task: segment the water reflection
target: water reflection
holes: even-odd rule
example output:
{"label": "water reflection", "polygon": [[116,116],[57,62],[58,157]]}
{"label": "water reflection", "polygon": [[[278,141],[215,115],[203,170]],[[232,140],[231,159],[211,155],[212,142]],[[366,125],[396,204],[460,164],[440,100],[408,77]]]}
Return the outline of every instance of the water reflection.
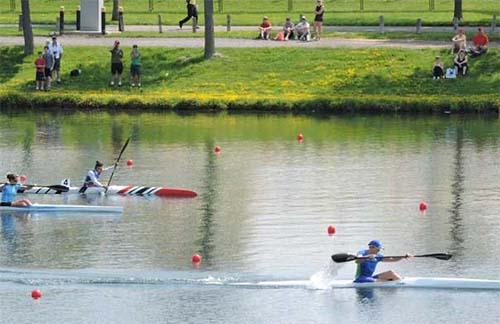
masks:
{"label": "water reflection", "polygon": [[463,249],[464,238],[463,237],[463,218],[461,214],[462,204],[463,199],[462,196],[464,192],[464,158],[463,154],[464,138],[464,127],[458,126],[456,130],[456,139],[454,159],[453,180],[451,184],[452,204],[449,210],[450,214],[450,218],[451,228],[450,232],[452,240],[450,250],[455,254],[460,254]]}
{"label": "water reflection", "polygon": [[366,303],[373,302],[375,297],[374,289],[372,288],[356,288],[356,292],[357,298],[359,303],[363,304]]}
{"label": "water reflection", "polygon": [[216,160],[217,156],[213,152],[214,142],[210,140],[205,143],[205,151],[207,155],[207,159],[205,169],[205,176],[203,190],[201,197],[202,203],[200,208],[202,215],[199,230],[200,237],[196,242],[200,247],[199,253],[202,255],[206,264],[210,265],[213,251],[215,247],[214,242],[214,218],[216,214],[216,202],[218,193],[217,178],[217,167]]}

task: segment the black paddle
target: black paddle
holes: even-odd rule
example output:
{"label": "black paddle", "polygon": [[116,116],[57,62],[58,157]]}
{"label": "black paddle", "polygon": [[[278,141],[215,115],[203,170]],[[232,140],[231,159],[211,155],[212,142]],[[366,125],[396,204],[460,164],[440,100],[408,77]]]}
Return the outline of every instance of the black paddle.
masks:
{"label": "black paddle", "polygon": [[109,186],[111,182],[116,169],[123,153],[128,145],[129,141],[130,141],[130,137],[129,137],[123,146],[115,163],[114,166],[112,173],[109,179],[105,190],[105,194],[107,193]]}
{"label": "black paddle", "polygon": [[[366,259],[370,257],[359,257],[355,255],[344,253],[340,253],[342,254],[335,254],[331,256],[332,260],[337,263],[341,263],[346,262],[362,259]],[[435,258],[441,260],[449,260],[452,256],[451,254],[443,253],[436,253],[432,254],[414,255],[414,257],[430,257]],[[383,259],[396,258],[404,258],[407,256],[385,256],[381,258]]]}

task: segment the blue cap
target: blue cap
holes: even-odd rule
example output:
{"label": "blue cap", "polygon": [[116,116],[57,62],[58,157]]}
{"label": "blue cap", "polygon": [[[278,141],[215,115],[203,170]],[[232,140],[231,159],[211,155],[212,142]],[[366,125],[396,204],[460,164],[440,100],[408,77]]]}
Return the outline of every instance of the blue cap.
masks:
{"label": "blue cap", "polygon": [[373,246],[379,249],[382,249],[383,248],[382,243],[378,240],[373,240],[368,243],[369,246]]}

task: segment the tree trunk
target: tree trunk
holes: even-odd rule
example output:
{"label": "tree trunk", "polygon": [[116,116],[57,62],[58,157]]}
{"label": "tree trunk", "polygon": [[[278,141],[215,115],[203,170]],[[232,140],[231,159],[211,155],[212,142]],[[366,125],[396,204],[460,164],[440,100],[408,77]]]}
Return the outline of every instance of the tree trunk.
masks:
{"label": "tree trunk", "polygon": [[462,0],[454,0],[454,18],[456,18],[460,20],[463,18],[462,9]]}
{"label": "tree trunk", "polygon": [[112,21],[117,21],[119,18],[119,0],[113,0]]}
{"label": "tree trunk", "polygon": [[34,42],[31,22],[29,0],[21,0],[22,12],[22,21],[24,41],[24,54],[28,55],[32,55],[34,52]]}
{"label": "tree trunk", "polygon": [[213,8],[213,0],[204,0],[204,7],[205,29],[205,50],[204,55],[205,59],[210,59],[214,55],[215,51],[214,31]]}

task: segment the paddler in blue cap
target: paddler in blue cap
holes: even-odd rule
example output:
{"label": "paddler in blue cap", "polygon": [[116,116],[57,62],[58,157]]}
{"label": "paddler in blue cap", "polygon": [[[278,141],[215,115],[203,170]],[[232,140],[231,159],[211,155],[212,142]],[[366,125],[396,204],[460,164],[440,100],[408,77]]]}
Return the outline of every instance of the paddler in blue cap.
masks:
{"label": "paddler in blue cap", "polygon": [[383,258],[383,254],[380,252],[383,248],[382,243],[378,240],[373,240],[368,243],[368,249],[363,249],[358,252],[356,256],[362,258],[355,261],[357,264],[357,269],[354,282],[359,283],[367,283],[379,281],[388,281],[401,280],[402,278],[398,274],[391,270],[374,275],[375,270],[378,262],[395,262],[412,257],[412,255],[407,253],[404,257],[399,257]]}
{"label": "paddler in blue cap", "polygon": [[94,169],[88,171],[88,172],[85,178],[84,183],[79,192],[84,193],[88,187],[98,187],[106,189],[107,186],[104,185],[100,183],[98,179],[102,173],[103,172],[107,170],[112,168],[113,167],[108,167],[104,168],[103,162],[97,161],[96,162]]}

